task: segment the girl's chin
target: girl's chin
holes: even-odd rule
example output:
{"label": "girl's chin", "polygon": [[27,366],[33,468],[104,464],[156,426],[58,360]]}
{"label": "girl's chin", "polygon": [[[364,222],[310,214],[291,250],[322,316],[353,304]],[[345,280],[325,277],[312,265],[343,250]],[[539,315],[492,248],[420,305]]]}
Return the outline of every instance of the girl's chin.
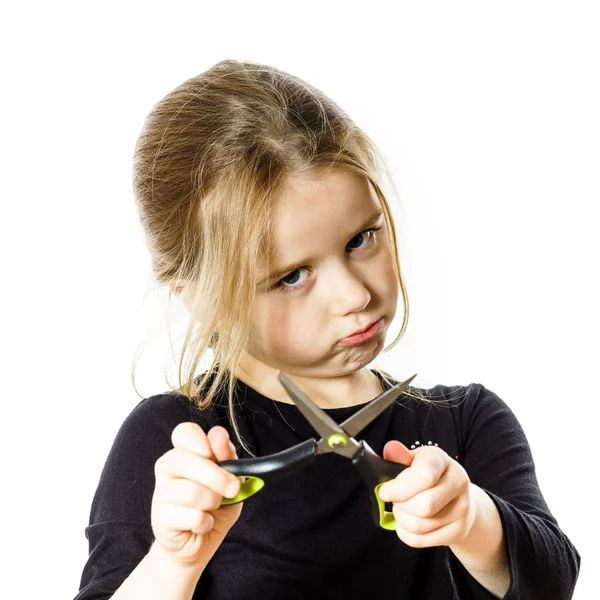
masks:
{"label": "girl's chin", "polygon": [[282,361],[271,355],[263,353],[252,354],[248,351],[244,352],[238,365],[237,376],[243,381],[248,378],[256,379],[270,378],[274,371],[280,370],[296,374],[301,377],[335,377],[348,375],[369,365],[381,352],[385,343],[385,327],[381,332],[360,344],[347,346],[334,343],[330,349],[320,355],[301,355],[290,353],[290,361]]}

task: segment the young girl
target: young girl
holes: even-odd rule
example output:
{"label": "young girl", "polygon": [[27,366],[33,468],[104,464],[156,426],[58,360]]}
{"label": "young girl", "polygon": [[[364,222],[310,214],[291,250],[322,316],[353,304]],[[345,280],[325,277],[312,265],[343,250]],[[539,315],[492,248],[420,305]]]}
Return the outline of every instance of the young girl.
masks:
{"label": "young girl", "polygon": [[[399,343],[408,322],[408,301],[400,269],[394,225],[381,183],[384,163],[372,142],[335,103],[304,81],[271,67],[228,60],[183,83],[154,106],[135,147],[134,192],[158,283],[168,285],[188,307],[191,318],[179,365],[180,388],[143,399],[125,420],[114,441],[95,495],[86,534],[90,548],[77,599],[363,599],[376,597],[433,600],[502,598],[544,600],[572,598],[581,558],[552,515],[539,488],[530,449],[522,429],[506,403],[481,384],[425,389],[410,387],[359,435],[384,459],[408,466],[379,489],[380,498],[393,506],[396,531],[376,526],[370,518],[369,493],[350,460],[335,454],[319,455],[312,465],[267,487],[242,503],[221,504],[239,493],[241,481],[217,462],[275,454],[316,435],[278,381],[280,369],[338,424],[398,382],[387,373],[367,367],[382,352],[401,290],[404,310],[401,331],[386,351]],[[198,362],[210,348],[215,358],[210,369],[197,376]]]}

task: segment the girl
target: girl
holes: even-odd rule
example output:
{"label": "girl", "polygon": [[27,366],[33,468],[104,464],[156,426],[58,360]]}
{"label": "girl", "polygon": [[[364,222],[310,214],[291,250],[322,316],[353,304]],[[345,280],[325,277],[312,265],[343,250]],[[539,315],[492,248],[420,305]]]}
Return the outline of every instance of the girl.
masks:
{"label": "girl", "polygon": [[[401,290],[404,309],[401,331],[386,351],[398,344],[408,324],[408,301],[400,269],[394,224],[381,184],[384,163],[373,143],[335,103],[304,81],[269,66],[227,60],[183,83],[157,104],[148,117],[135,149],[134,192],[157,280],[178,294],[192,315],[179,362],[179,388],[141,400],[119,430],[101,476],[86,532],[90,547],[77,599],[241,599],[368,598],[380,596],[401,599],[571,599],[581,558],[552,515],[540,491],[527,438],[507,404],[481,384],[408,390],[359,435],[381,456],[409,467],[380,488],[380,498],[392,504],[397,530],[378,528],[370,519],[369,494],[350,461],[331,453],[318,457],[313,465],[272,485],[242,503],[221,505],[240,491],[240,481],[217,462],[276,453],[316,435],[276,379],[280,368],[339,424],[398,381],[368,365],[381,353]],[[214,356],[211,368],[196,377],[197,364],[209,348]]]}

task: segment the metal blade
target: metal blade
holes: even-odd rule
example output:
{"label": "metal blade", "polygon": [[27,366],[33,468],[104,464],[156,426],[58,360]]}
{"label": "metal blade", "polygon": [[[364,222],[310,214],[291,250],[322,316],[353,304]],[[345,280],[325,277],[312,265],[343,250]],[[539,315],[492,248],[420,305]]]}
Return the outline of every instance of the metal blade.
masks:
{"label": "metal blade", "polygon": [[406,389],[417,374],[415,373],[413,376],[401,383],[394,386],[374,399],[359,411],[350,417],[340,425],[347,435],[353,437],[356,435],[376,418],[391,405],[398,396]]}
{"label": "metal blade", "polygon": [[[359,447],[358,443],[351,438],[348,438],[348,434],[330,417],[321,409],[301,390],[281,371],[278,371],[278,378],[284,388],[297,406],[299,410],[321,437],[323,443],[318,445],[324,450],[338,453],[350,458],[355,454]],[[345,444],[332,446],[328,450],[328,440],[333,434],[337,434],[341,436],[346,440]]]}

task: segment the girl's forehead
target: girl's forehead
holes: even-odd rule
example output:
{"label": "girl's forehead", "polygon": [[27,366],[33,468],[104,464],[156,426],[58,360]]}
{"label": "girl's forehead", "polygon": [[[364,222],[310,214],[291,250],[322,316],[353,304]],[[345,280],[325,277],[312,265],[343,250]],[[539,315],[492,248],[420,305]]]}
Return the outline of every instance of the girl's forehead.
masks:
{"label": "girl's forehead", "polygon": [[303,235],[310,235],[315,228],[319,230],[335,228],[343,230],[346,223],[352,228],[355,220],[359,221],[365,216],[381,209],[379,200],[372,187],[366,179],[355,174],[337,169],[325,175],[317,178],[296,177],[287,180],[275,208],[271,236],[274,242],[284,241],[288,236]]}
{"label": "girl's forehead", "polygon": [[284,184],[279,198],[283,203],[290,202],[297,199],[312,200],[317,201],[321,198],[326,197],[334,197],[338,193],[346,193],[350,190],[364,191],[365,188],[370,187],[366,179],[355,173],[339,168],[334,168],[326,173],[318,175],[297,175],[288,177]]}
{"label": "girl's forehead", "polygon": [[316,180],[298,179],[290,181],[281,195],[275,209],[268,242],[269,247],[268,256],[270,261],[278,266],[301,262],[311,263],[319,257],[331,252],[336,252],[370,223],[374,222],[382,210],[381,205],[374,190],[367,180],[352,174],[334,173]]}

